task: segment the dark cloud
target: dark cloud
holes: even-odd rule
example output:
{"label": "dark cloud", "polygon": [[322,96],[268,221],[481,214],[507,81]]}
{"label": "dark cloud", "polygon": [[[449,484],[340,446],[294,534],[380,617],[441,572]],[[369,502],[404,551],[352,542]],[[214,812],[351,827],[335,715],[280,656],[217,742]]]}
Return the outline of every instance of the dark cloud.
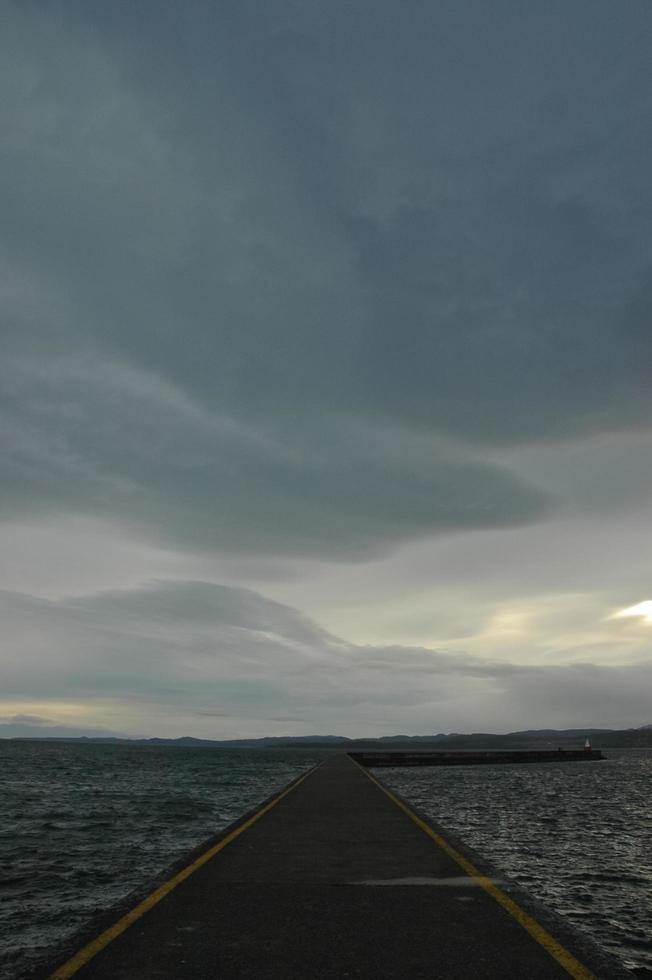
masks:
{"label": "dark cloud", "polygon": [[348,559],[385,551],[388,547],[441,529],[520,525],[540,518],[547,508],[545,496],[499,466],[465,458],[406,432],[361,426],[315,425],[310,433],[291,440],[204,410],[179,390],[151,375],[108,361],[99,365],[82,356],[53,359],[38,367],[28,358],[6,358],[3,369],[6,398],[4,510],[6,516],[79,513],[117,519],[139,534],[165,540],[184,548],[301,554]]}
{"label": "dark cloud", "polygon": [[[3,236],[5,353],[11,365],[6,429],[15,462],[8,475],[9,513],[71,510],[115,516],[141,533],[154,533],[187,546],[357,557],[437,529],[518,524],[541,516],[541,500],[507,473],[472,457],[451,459],[436,440],[441,436],[477,447],[555,439],[650,424],[649,275],[652,258],[648,170],[652,139],[648,108],[651,84],[646,38],[652,19],[648,5],[603,2],[553,3],[525,10],[510,3],[415,5],[402,17],[393,4],[206,4],[8,4],[3,11]],[[387,428],[386,449],[369,455],[366,442]]]}

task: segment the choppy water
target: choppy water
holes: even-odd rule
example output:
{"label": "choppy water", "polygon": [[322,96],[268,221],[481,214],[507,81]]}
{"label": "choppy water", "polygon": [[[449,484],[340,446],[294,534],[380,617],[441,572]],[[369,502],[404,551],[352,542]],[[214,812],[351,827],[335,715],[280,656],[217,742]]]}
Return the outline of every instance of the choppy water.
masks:
{"label": "choppy water", "polygon": [[429,817],[491,860],[503,873],[593,937],[596,942],[617,955],[626,967],[652,977],[652,751],[634,750],[607,750],[608,760],[600,762],[377,770],[377,775]]}
{"label": "choppy water", "polygon": [[[0,978],[14,977],[98,912],[147,882],[176,859],[319,760],[321,754],[303,750],[233,751],[144,746],[0,742]],[[493,861],[504,873],[618,955],[627,967],[652,970],[652,753],[644,750],[611,751],[607,762],[380,770],[379,776],[442,826]]]}
{"label": "choppy water", "polygon": [[0,978],[10,978],[25,971],[46,951],[83,925],[90,917],[148,881],[185,852],[237,818],[319,759],[308,751],[186,749],[172,747],[0,741]]}

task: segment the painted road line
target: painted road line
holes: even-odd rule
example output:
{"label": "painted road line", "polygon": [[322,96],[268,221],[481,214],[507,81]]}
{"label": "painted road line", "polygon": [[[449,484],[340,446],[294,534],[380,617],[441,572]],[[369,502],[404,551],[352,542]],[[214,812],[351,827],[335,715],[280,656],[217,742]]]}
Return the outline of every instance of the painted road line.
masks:
{"label": "painted road line", "polygon": [[92,959],[179,885],[210,860],[274,807],[319,767],[314,766],[257,811],[243,823],[201,854],[198,858],[156,889],[136,906],[98,936],[87,944],[49,976],[48,980],[67,980],[74,975]]}
{"label": "painted road line", "polygon": [[485,876],[465,857],[415,813],[398,797],[388,789],[367,770],[352,759],[368,778],[450,857],[487,893],[507,911],[566,971],[575,980],[596,980],[598,979],[530,915],[521,908],[517,903]]}

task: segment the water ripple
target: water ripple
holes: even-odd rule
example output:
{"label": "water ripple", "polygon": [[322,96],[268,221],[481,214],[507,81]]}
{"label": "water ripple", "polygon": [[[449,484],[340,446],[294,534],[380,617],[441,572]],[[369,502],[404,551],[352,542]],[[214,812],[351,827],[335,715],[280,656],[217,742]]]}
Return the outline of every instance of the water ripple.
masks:
{"label": "water ripple", "polygon": [[503,872],[551,908],[565,916],[598,943],[616,953],[627,968],[652,971],[652,819],[650,815],[650,788],[652,773],[652,752],[634,749],[609,751],[607,761],[594,763],[567,763],[381,770],[381,779],[439,824],[492,861]]}

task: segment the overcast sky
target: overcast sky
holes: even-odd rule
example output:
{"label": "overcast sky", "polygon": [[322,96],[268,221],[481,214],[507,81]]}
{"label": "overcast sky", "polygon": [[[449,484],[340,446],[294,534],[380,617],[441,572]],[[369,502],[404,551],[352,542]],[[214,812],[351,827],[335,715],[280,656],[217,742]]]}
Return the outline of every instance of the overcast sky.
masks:
{"label": "overcast sky", "polygon": [[0,734],[110,730],[133,735],[225,737],[323,733],[361,735],[583,726],[630,727],[652,722],[652,606],[639,606],[652,598],[652,59],[652,8],[647,0],[509,0],[360,0],[150,0],[9,0],[0,14],[1,231],[0,236],[2,509]]}

